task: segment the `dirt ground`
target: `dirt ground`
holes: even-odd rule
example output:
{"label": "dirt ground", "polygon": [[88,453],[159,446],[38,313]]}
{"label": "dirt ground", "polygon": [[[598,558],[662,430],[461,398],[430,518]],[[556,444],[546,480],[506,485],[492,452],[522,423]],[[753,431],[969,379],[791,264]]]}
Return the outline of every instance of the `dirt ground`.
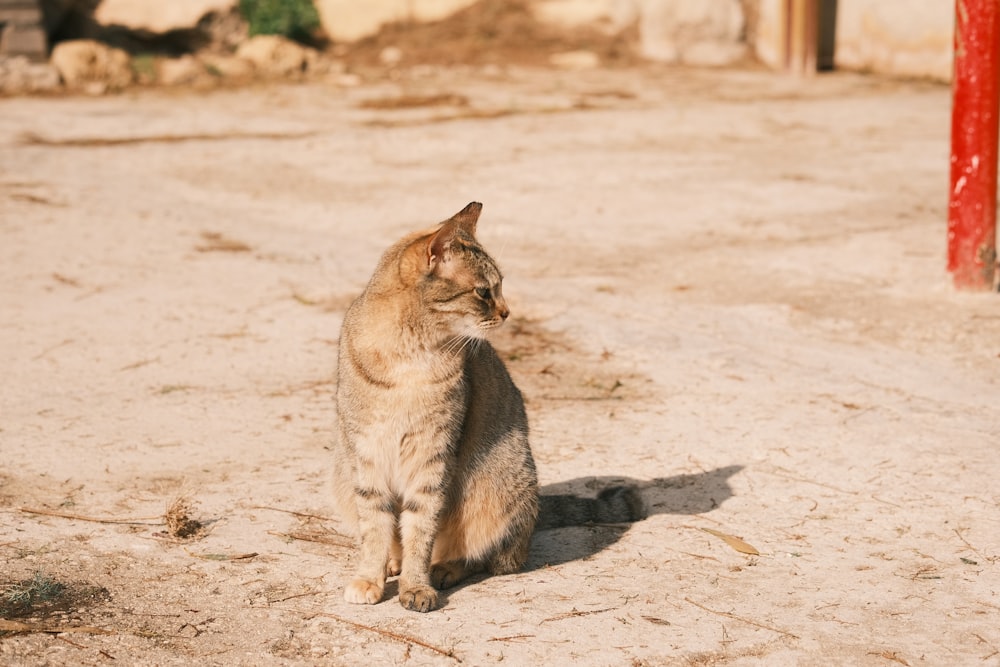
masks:
{"label": "dirt ground", "polygon": [[[801,81],[754,70],[607,69],[577,72],[485,66],[481,68],[414,68],[392,81],[345,89],[324,82],[197,93],[139,90],[117,96],[7,99],[0,103],[0,658],[3,665],[491,665],[1000,665],[1000,313],[996,294],[956,294],[944,271],[949,108],[947,87],[839,74]],[[500,258],[513,317],[495,339],[527,399],[544,490],[568,487],[588,494],[621,477],[639,482],[652,515],[635,525],[571,528],[538,533],[524,574],[473,581],[448,593],[442,610],[420,616],[391,599],[372,607],[349,606],[341,596],[355,554],[332,513],[328,483],[337,338],[342,313],[366,281],[381,251],[405,232],[444,219],[473,199],[485,202],[480,238]]]}

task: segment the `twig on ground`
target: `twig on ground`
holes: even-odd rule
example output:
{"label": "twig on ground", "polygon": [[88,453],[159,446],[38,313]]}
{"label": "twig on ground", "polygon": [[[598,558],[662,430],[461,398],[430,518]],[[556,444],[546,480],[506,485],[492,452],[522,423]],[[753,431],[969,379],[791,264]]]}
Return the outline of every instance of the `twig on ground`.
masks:
{"label": "twig on ground", "polygon": [[355,546],[354,542],[344,539],[335,539],[312,535],[307,533],[299,532],[286,533],[275,531],[267,531],[268,534],[289,539],[313,542],[340,547],[352,548]]}
{"label": "twig on ground", "polygon": [[673,625],[670,621],[656,617],[647,615],[643,615],[642,618],[647,621],[654,624],[668,626]]}
{"label": "twig on ground", "polygon": [[290,608],[283,608],[289,611],[332,619],[360,630],[366,630],[400,642],[417,645],[461,663],[461,659],[455,655],[453,649],[445,649],[435,646],[410,635],[402,634],[363,624],[330,613]]}
{"label": "twig on ground", "polygon": [[101,628],[90,626],[63,626],[35,623],[28,623],[4,619],[0,619],[0,631],[14,632],[19,633],[39,633],[50,634],[73,633],[91,634],[110,635],[115,633]]}
{"label": "twig on ground", "polygon": [[735,620],[760,628],[772,631],[799,640],[799,636],[776,627],[754,621],[728,612],[718,611],[709,608],[694,601],[686,597],[683,599],[690,604],[710,613]]}
{"label": "twig on ground", "polygon": [[961,533],[960,529],[952,529],[955,533],[964,544],[979,557],[984,560],[992,561],[992,559],[986,557],[973,546]]}
{"label": "twig on ground", "polygon": [[502,637],[495,637],[488,640],[488,641],[493,642],[500,642],[513,641],[534,638],[536,635],[528,634],[521,634],[517,635],[514,635]]}
{"label": "twig on ground", "polygon": [[22,133],[19,139],[23,145],[35,145],[74,148],[86,148],[98,146],[104,147],[152,143],[172,143],[222,141],[246,139],[275,140],[293,140],[315,136],[315,131],[261,132],[250,131],[248,132],[226,132],[214,134],[206,133],[152,135],[124,137],[80,137],[58,138],[48,137],[31,132]]}
{"label": "twig on ground", "polygon": [[77,648],[86,649],[90,647],[88,647],[78,643],[72,641],[64,637],[60,636],[59,635],[58,639],[68,644]]}
{"label": "twig on ground", "polygon": [[779,468],[782,472],[777,472],[773,470],[765,471],[768,474],[789,480],[815,485],[849,495],[858,495],[858,491],[852,491],[840,488],[836,486],[787,473],[783,470]]}
{"label": "twig on ground", "polygon": [[260,554],[256,552],[238,554],[216,554],[210,553],[200,554],[194,553],[187,549],[184,550],[191,556],[199,559],[221,561],[248,560],[256,557]]}
{"label": "twig on ground", "polygon": [[898,655],[895,651],[890,651],[886,650],[879,652],[868,652],[868,655],[872,655],[880,657],[884,659],[896,662],[905,666],[909,667],[909,663]]}
{"label": "twig on ground", "polygon": [[678,552],[698,559],[706,560],[710,560],[720,562],[719,559],[712,556],[702,555],[690,552],[682,551]]}
{"label": "twig on ground", "polygon": [[568,618],[591,615],[615,610],[617,608],[611,607],[613,608],[607,608],[585,611],[581,611],[575,610],[544,619],[539,624],[553,621],[562,620]]}
{"label": "twig on ground", "polygon": [[297,598],[309,596],[316,595],[323,591],[307,591],[307,592],[291,595],[279,599],[273,600],[268,600],[268,604],[273,604],[278,603]]}
{"label": "twig on ground", "polygon": [[324,521],[336,521],[336,519],[312,514],[305,513],[269,506],[252,505],[249,509],[257,509],[275,511],[285,513],[304,518],[316,519]]}
{"label": "twig on ground", "polygon": [[[126,519],[120,519],[100,517],[93,517],[44,509],[21,507],[18,509],[24,513],[58,517],[68,519],[108,524],[154,525],[163,525],[163,521],[161,516],[137,517]],[[155,523],[148,523],[151,521],[155,521]]]}

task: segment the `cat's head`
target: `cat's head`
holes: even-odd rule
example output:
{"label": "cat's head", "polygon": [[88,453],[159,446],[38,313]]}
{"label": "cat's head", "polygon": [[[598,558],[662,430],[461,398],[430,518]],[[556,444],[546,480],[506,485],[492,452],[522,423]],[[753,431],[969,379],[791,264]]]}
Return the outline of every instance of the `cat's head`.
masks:
{"label": "cat's head", "polygon": [[502,294],[502,275],[495,261],[474,237],[482,204],[473,202],[442,224],[431,236],[420,239],[423,279],[419,282],[421,297],[427,316],[433,318],[436,328],[453,336],[483,338],[489,330],[501,325],[511,313]]}

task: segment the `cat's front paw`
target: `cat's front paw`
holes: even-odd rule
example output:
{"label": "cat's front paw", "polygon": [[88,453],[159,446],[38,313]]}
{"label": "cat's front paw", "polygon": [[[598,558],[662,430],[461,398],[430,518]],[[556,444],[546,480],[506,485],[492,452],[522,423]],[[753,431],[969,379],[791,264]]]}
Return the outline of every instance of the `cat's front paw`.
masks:
{"label": "cat's front paw", "polygon": [[383,593],[383,586],[371,580],[363,578],[353,579],[346,587],[344,595],[345,601],[356,604],[375,604],[381,601]]}
{"label": "cat's front paw", "polygon": [[427,612],[436,608],[438,604],[438,595],[434,588],[424,585],[420,585],[400,591],[399,600],[402,606],[407,609],[420,612]]}

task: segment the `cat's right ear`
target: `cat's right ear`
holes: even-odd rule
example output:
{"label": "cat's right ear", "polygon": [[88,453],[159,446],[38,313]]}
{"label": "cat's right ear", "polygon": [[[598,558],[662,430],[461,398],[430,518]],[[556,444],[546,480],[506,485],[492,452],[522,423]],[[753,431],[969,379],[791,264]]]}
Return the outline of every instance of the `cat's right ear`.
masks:
{"label": "cat's right ear", "polygon": [[471,235],[475,235],[476,226],[482,210],[483,206],[480,202],[471,202],[458,213],[453,216],[450,220],[455,222],[463,229]]}

